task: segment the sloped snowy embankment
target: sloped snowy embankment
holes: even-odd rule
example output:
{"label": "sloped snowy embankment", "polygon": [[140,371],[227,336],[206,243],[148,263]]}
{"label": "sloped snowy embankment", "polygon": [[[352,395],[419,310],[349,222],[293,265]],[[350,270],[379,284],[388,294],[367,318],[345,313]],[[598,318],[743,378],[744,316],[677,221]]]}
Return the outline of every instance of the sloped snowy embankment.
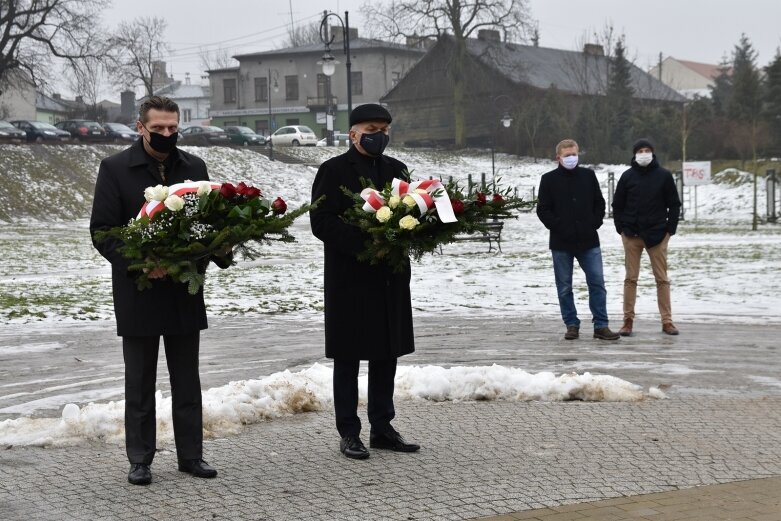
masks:
{"label": "sloped snowy embankment", "polygon": [[[588,401],[638,401],[648,397],[663,398],[664,394],[654,387],[645,393],[638,385],[608,375],[568,374],[557,376],[549,372],[530,374],[520,369],[494,365],[482,367],[399,366],[396,380],[396,399],[403,400],[459,401],[486,400],[528,401],[532,400],[553,401],[583,400]],[[295,374],[288,371],[279,372],[260,380],[242,380],[203,392],[204,429],[207,437],[219,437],[239,432],[241,426],[289,414],[327,409],[332,405],[332,368],[316,364]],[[118,444],[124,438],[124,401],[106,403],[91,403],[80,408],[73,403],[63,407],[62,418],[18,418],[0,422],[0,444],[50,446],[71,445],[90,440],[102,440]],[[157,392],[157,431],[160,439],[171,440],[173,436],[171,420],[171,399]],[[360,400],[366,402],[367,378],[364,374],[359,380]]]}

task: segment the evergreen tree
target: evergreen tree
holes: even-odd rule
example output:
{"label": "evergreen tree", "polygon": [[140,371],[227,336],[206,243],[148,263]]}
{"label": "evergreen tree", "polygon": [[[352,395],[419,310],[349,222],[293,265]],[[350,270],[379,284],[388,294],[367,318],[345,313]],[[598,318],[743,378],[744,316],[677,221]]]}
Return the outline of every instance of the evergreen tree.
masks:
{"label": "evergreen tree", "polygon": [[732,95],[728,105],[727,113],[730,118],[743,123],[755,123],[761,112],[760,74],[756,64],[757,54],[745,33],[741,38],[733,53],[732,85],[733,89]]}
{"label": "evergreen tree", "polygon": [[773,153],[777,154],[781,153],[781,50],[777,50],[775,57],[765,68],[765,76],[763,84],[763,116],[768,125]]}
{"label": "evergreen tree", "polygon": [[731,64],[725,56],[719,64],[719,73],[714,79],[714,84],[710,87],[714,116],[721,117],[726,116],[727,109],[731,101],[733,90],[732,78],[731,74],[732,70]]}
{"label": "evergreen tree", "polygon": [[632,87],[630,65],[625,56],[625,48],[623,36],[616,43],[613,55],[610,59],[610,67],[607,94],[607,105],[609,112],[609,118],[610,132],[609,137],[612,158],[620,160],[628,147],[632,137],[632,100],[635,92]]}

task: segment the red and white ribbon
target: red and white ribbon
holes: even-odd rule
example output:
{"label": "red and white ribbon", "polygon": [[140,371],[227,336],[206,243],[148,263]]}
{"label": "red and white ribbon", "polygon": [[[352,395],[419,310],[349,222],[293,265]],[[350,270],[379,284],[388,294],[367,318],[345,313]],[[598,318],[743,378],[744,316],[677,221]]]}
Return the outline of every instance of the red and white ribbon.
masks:
{"label": "red and white ribbon", "polygon": [[[453,211],[451,203],[444,186],[441,181],[432,179],[419,181],[408,183],[400,179],[396,178],[392,180],[392,194],[402,198],[408,195],[414,199],[422,215],[429,211],[432,207],[436,207],[439,218],[444,224],[458,221]],[[416,190],[423,190],[423,193]]]}
{"label": "red and white ribbon", "polygon": [[[173,195],[182,196],[188,193],[196,193],[199,189],[202,182],[190,182],[179,183],[168,186],[168,197]],[[136,218],[137,219],[144,216],[151,217],[165,208],[164,201],[153,200],[144,203],[141,208]],[[210,182],[211,190],[220,189],[221,185],[220,183]]]}

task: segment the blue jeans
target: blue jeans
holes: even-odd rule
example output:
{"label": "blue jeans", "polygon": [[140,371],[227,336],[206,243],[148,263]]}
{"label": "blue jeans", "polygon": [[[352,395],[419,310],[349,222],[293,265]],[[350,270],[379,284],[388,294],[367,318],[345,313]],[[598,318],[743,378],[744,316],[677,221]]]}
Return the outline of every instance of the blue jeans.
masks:
{"label": "blue jeans", "polygon": [[606,309],[606,291],[604,283],[603,268],[600,246],[580,252],[574,252],[551,250],[561,315],[566,326],[581,326],[577,315],[572,288],[574,259],[577,259],[579,264],[585,275],[589,293],[589,305],[592,315],[592,321],[596,330],[608,326],[608,317]]}

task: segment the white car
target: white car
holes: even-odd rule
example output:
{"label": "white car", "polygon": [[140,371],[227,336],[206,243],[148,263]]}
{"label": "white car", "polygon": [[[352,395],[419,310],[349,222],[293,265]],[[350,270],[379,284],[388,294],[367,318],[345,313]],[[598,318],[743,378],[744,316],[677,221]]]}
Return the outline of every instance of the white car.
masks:
{"label": "white car", "polygon": [[[333,142],[334,146],[346,146],[350,145],[349,134],[335,132],[333,136]],[[317,146],[327,146],[327,138],[322,138],[317,144]]]}
{"label": "white car", "polygon": [[316,146],[318,139],[315,133],[309,127],[300,125],[283,126],[270,136],[273,146]]}

